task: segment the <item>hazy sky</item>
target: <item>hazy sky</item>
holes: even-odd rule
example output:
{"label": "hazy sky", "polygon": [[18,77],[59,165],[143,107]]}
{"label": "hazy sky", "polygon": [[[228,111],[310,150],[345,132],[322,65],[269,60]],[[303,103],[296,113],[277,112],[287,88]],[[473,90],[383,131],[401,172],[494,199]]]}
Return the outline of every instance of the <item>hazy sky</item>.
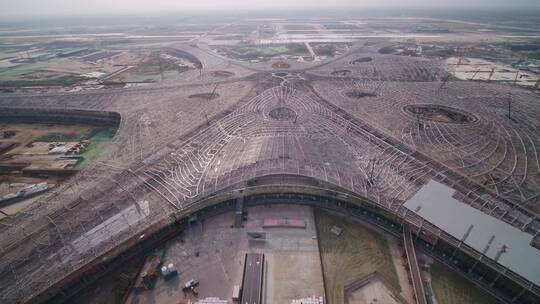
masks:
{"label": "hazy sky", "polygon": [[12,18],[17,17],[50,16],[75,15],[118,14],[143,13],[176,12],[199,10],[242,9],[279,8],[355,7],[420,7],[424,6],[435,7],[484,7],[488,8],[504,6],[508,6],[517,8],[530,7],[540,8],[540,0],[323,0],[187,0],[0,0],[0,17]]}

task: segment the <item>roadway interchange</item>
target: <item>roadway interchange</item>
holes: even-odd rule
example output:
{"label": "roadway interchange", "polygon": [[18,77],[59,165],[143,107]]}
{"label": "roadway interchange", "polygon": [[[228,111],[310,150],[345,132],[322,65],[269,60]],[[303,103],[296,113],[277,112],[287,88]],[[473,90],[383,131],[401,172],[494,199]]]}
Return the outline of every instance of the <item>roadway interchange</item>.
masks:
{"label": "roadway interchange", "polygon": [[[540,111],[537,95],[521,89],[489,83],[453,81],[442,85],[445,73],[439,62],[426,59],[378,54],[374,48],[360,45],[341,57],[324,63],[279,70],[272,68],[272,62],[249,66],[221,58],[201,49],[179,44],[177,48],[196,56],[203,66],[203,72],[186,78],[183,84],[158,84],[144,88],[112,89],[71,93],[26,94],[14,93],[0,95],[0,118],[28,122],[29,117],[44,117],[51,121],[69,121],[71,111],[90,115],[119,113],[119,128],[112,144],[92,167],[84,170],[22,212],[0,221],[0,298],[3,303],[43,302],[51,298],[59,299],[91,273],[107,271],[104,265],[200,210],[236,197],[277,193],[311,194],[369,206],[380,213],[405,223],[422,239],[436,240],[432,244],[459,249],[461,260],[473,260],[474,268],[464,262],[462,271],[479,270],[482,276],[468,276],[503,302],[535,303],[540,297],[540,287],[469,247],[405,208],[403,204],[431,179],[454,188],[459,199],[534,236],[540,231],[538,212],[540,134],[536,130]],[[514,100],[513,120],[503,119],[508,92]],[[211,73],[224,68],[235,75],[225,80],[214,77]],[[266,184],[259,184],[266,177],[277,177]],[[200,98],[213,91],[209,98]]]}

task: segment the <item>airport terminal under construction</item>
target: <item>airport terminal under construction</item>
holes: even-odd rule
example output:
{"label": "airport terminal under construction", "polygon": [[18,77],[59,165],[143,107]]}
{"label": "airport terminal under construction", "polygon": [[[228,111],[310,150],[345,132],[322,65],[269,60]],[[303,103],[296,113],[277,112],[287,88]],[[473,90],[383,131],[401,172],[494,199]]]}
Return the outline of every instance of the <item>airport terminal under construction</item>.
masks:
{"label": "airport terminal under construction", "polygon": [[[457,272],[501,303],[538,303],[540,299],[539,263],[520,261],[520,256],[538,257],[540,246],[540,150],[540,107],[538,95],[530,90],[486,81],[462,81],[450,78],[440,61],[380,53],[385,43],[355,43],[347,52],[329,61],[302,64],[286,59],[252,63],[238,61],[183,42],[168,50],[188,55],[201,66],[185,72],[195,79],[152,86],[55,93],[4,93],[0,95],[0,123],[39,123],[104,125],[118,128],[113,140],[92,165],[81,170],[21,211],[0,220],[0,303],[26,303],[63,302],[130,259],[165,243],[195,223],[234,210],[238,216],[253,206],[293,204],[321,208],[353,217],[403,241],[417,303],[427,303],[425,285],[416,257],[417,251]],[[444,201],[458,203],[504,226],[478,235],[482,223],[474,222],[451,228],[459,214],[431,216],[427,204],[410,206],[423,194],[432,201],[434,193],[445,193]],[[244,297],[261,299],[264,266],[246,270],[244,278],[257,287],[243,289]],[[505,228],[520,235],[526,248],[511,247]],[[245,256],[245,263],[266,263],[263,253]]]}

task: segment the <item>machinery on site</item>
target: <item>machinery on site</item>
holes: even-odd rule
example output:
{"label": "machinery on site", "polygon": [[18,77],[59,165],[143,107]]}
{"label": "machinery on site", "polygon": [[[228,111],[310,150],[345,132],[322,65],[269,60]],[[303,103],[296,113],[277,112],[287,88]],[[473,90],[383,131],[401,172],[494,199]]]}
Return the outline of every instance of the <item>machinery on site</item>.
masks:
{"label": "machinery on site", "polygon": [[171,263],[166,266],[164,266],[161,268],[161,272],[163,276],[166,281],[178,275],[178,272],[174,264]]}
{"label": "machinery on site", "polygon": [[[164,247],[156,250],[150,255],[146,259],[135,284],[136,289],[152,289],[154,286],[158,277],[160,268],[163,262],[165,251]],[[173,265],[171,269],[176,270]]]}
{"label": "machinery on site", "polygon": [[200,283],[196,280],[192,279],[185,283],[185,284],[182,290],[184,293],[188,293],[190,292],[197,296],[198,294],[195,289],[199,284]]}

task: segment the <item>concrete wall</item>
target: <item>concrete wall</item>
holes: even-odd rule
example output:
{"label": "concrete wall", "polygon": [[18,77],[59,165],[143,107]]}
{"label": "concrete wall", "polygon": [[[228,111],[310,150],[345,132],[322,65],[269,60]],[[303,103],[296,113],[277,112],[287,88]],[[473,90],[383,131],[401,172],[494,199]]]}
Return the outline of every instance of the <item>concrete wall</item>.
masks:
{"label": "concrete wall", "polygon": [[0,108],[0,122],[11,123],[45,123],[68,124],[87,124],[99,126],[110,126],[112,127],[120,125],[121,115],[115,112],[64,109],[42,109],[38,108],[34,109],[22,108]]}

